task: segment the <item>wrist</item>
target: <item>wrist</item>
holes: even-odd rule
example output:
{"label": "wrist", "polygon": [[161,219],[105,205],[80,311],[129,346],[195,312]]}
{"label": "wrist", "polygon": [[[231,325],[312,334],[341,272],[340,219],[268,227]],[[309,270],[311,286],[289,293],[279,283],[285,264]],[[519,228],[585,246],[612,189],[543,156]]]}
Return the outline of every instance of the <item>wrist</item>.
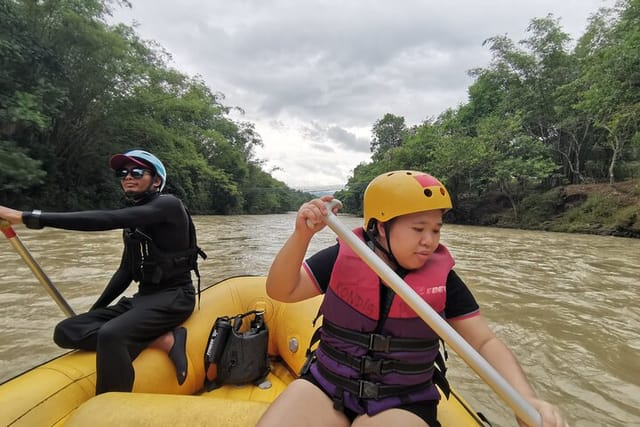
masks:
{"label": "wrist", "polygon": [[41,218],[42,210],[35,209],[30,212],[26,211],[22,213],[22,220],[24,224],[27,228],[35,229],[39,229],[43,228],[42,221],[41,223]]}
{"label": "wrist", "polygon": [[296,244],[308,246],[312,239],[315,233],[309,229],[305,226],[304,228],[300,229],[295,229],[288,239],[292,242],[295,242]]}

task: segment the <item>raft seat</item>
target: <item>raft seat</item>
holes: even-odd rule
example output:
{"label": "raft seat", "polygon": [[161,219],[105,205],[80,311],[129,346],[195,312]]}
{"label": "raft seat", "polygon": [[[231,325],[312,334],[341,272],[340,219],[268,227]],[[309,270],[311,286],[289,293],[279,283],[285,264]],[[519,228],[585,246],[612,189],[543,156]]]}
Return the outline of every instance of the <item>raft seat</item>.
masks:
{"label": "raft seat", "polygon": [[201,425],[224,426],[254,426],[270,404],[286,387],[294,378],[287,367],[276,361],[272,365],[272,371],[263,383],[256,385],[227,385],[212,391],[193,396],[145,393],[108,393],[97,396],[84,403],[63,425],[67,427],[78,427],[89,426],[94,427],[123,426],[135,419],[136,426],[194,426]]}
{"label": "raft seat", "polygon": [[14,427],[51,426],[51,420],[62,420],[80,405],[95,394],[95,354],[81,351],[66,354],[34,368],[3,385],[3,392],[0,396],[0,425],[10,425]]}
{"label": "raft seat", "polygon": [[[174,366],[163,351],[152,349],[144,350],[134,362],[136,376],[133,393],[107,393],[93,397],[83,404],[64,422],[64,426],[89,426],[94,427],[122,425],[135,418],[137,426],[178,426],[209,425],[232,426],[253,426],[269,405],[294,379],[304,363],[306,351],[313,332],[311,325],[316,315],[321,297],[294,304],[280,303],[267,298],[264,288],[264,277],[243,277],[236,279],[238,283],[234,286],[235,279],[228,279],[224,287],[212,287],[202,294],[201,306],[208,309],[197,309],[183,325],[187,330],[187,355],[189,366],[187,378],[181,386],[177,384]],[[226,385],[208,392],[204,391],[204,354],[211,327],[218,317],[237,315],[251,310],[263,310],[269,333],[269,353],[271,361],[271,371],[265,381],[259,384],[235,385]]]}

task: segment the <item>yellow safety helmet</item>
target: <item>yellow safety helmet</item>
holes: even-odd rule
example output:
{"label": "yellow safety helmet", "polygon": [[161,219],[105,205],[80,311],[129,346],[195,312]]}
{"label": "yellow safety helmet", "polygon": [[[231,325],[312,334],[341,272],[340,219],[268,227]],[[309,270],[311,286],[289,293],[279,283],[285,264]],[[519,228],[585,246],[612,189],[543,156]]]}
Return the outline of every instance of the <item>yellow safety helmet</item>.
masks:
{"label": "yellow safety helmet", "polygon": [[417,171],[405,170],[398,170],[385,173],[373,179],[366,188],[363,199],[364,219],[364,227],[367,231],[371,225],[371,221],[375,219],[380,222],[386,222],[399,216],[424,211],[441,209],[446,210],[452,208],[452,203],[448,192],[442,183],[429,174]]}

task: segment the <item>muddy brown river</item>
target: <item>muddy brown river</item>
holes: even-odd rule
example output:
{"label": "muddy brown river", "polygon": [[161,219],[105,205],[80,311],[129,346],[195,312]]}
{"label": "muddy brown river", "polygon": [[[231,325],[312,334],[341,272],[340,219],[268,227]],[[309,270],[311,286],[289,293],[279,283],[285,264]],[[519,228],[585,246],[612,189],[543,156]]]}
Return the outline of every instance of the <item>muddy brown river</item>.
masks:
{"label": "muddy brown river", "polygon": [[[597,236],[450,225],[445,225],[441,237],[456,259],[456,270],[469,286],[480,304],[482,312],[498,335],[517,355],[531,382],[542,397],[559,405],[573,426],[640,426],[640,240]],[[64,352],[52,343],[53,326],[64,316],[3,236],[0,248],[0,382]],[[20,226],[15,230],[43,269],[76,312],[86,311],[99,295],[120,260],[121,244],[119,231],[84,233],[50,229],[28,230]],[[198,216],[194,218],[198,231],[200,245],[210,256],[200,267],[204,286],[230,276],[245,274],[266,274],[272,259],[293,227],[294,213],[278,215],[250,216]],[[496,426],[516,425],[511,412],[493,391],[451,350],[448,374],[455,388]],[[328,228],[314,238],[310,253],[334,242],[335,236]],[[340,215],[341,219],[351,227],[360,226],[361,218]]]}

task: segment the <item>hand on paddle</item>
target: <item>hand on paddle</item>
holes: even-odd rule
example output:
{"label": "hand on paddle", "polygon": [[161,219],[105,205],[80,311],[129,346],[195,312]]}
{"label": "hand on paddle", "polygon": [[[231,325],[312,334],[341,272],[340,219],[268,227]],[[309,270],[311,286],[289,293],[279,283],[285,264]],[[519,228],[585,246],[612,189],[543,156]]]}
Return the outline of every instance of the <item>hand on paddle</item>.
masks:
{"label": "hand on paddle", "polygon": [[[328,208],[325,204],[335,199],[330,194],[320,198],[314,199],[301,205],[296,216],[294,231],[288,238],[274,259],[270,268],[266,283],[267,292],[270,297],[283,302],[298,302],[321,294],[319,288],[310,278],[303,266],[304,258],[314,234],[324,228],[325,224],[323,220],[328,213]],[[337,206],[331,209],[335,213],[339,210]]]}
{"label": "hand on paddle", "polygon": [[[303,204],[300,208],[296,220],[296,230],[305,234],[309,234],[313,235],[325,227],[323,219],[328,213],[326,203],[331,201],[335,198],[331,195],[326,195],[319,198],[315,199]],[[333,208],[334,215],[338,210],[337,206]]]}
{"label": "hand on paddle", "polygon": [[[568,427],[568,424],[565,420],[559,408],[552,404],[543,400],[536,398],[528,398],[527,400],[531,405],[540,415],[542,419],[542,427]],[[517,418],[518,424],[521,427],[529,427],[529,426]]]}
{"label": "hand on paddle", "polygon": [[4,206],[0,206],[0,218],[5,220],[11,224],[22,224],[22,211],[15,210]]}

